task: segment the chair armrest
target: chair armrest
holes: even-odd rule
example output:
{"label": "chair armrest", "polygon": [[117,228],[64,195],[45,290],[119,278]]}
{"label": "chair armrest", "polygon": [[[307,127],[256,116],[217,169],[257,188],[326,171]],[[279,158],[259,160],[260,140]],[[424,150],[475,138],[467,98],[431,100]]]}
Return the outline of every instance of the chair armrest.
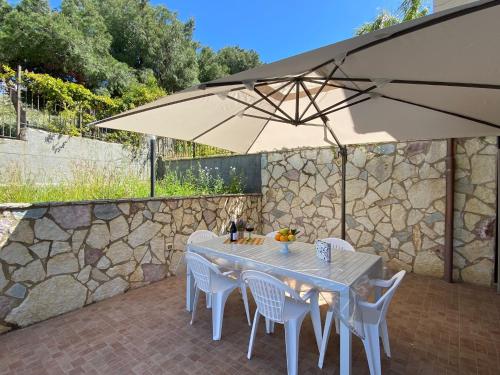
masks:
{"label": "chair armrest", "polygon": [[389,279],[391,280],[376,279],[372,279],[371,281],[370,279],[370,284],[373,286],[384,288],[390,288],[392,285],[394,281],[395,280]]}

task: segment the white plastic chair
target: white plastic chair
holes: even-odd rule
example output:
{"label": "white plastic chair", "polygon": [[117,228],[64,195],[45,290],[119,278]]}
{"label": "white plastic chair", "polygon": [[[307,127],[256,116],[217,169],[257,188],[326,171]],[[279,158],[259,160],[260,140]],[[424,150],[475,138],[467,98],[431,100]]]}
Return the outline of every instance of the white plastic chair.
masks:
{"label": "white plastic chair", "polygon": [[332,249],[335,249],[343,251],[350,251],[354,252],[355,250],[352,245],[348,242],[339,238],[331,237],[329,238],[321,239],[321,241],[329,243],[332,247]]}
{"label": "white plastic chair", "polygon": [[[385,352],[388,357],[391,357],[386,317],[389,306],[395,292],[407,272],[403,270],[395,274],[390,280],[383,280],[375,279],[370,281],[370,284],[375,287],[375,294],[379,296],[375,302],[359,301],[358,305],[361,315],[364,334],[363,341],[371,375],[381,375],[381,369],[380,346],[379,337],[381,337]],[[324,338],[320,352],[318,367],[322,368],[326,349],[331,328],[332,320],[334,313],[332,309],[328,309],[327,313],[323,335]],[[385,293],[381,294],[382,289],[387,289]]]}
{"label": "white plastic chair", "polygon": [[194,232],[188,237],[187,244],[196,243],[197,243],[210,240],[210,239],[218,237],[214,232],[207,230],[198,230]]}
{"label": "white plastic chair", "polygon": [[[190,235],[187,240],[187,245],[194,243],[197,243],[207,241],[213,238],[219,237],[213,232],[208,230],[197,230]],[[206,296],[206,304],[207,308],[211,308],[211,299],[208,293]]]}
{"label": "white plastic chair", "polygon": [[[241,291],[246,313],[248,325],[251,326],[251,321],[248,302],[246,288],[246,284],[242,282],[240,277],[241,271],[233,268],[236,265],[230,263],[224,259],[216,259],[216,265],[223,274],[239,281],[241,285],[240,286]],[[218,237],[214,232],[207,230],[199,230],[194,232],[188,237],[187,244],[196,243],[210,240],[210,239]],[[207,308],[211,308],[211,299],[209,294],[206,294],[206,304]],[[222,272],[221,268],[226,270],[226,272]]]}
{"label": "white plastic chair", "polygon": [[[256,333],[258,326],[260,315],[264,316],[269,322],[284,324],[285,332],[287,364],[288,374],[297,374],[298,370],[298,360],[299,338],[300,330],[303,320],[308,313],[311,313],[311,318],[313,323],[317,344],[319,349],[321,341],[321,322],[319,313],[318,296],[318,292],[314,289],[310,290],[306,295],[302,297],[294,290],[278,279],[265,273],[257,271],[244,271],[242,274],[243,281],[247,282],[249,286],[257,306],[252,327],[247,356],[251,360]],[[310,303],[306,303],[309,299]]]}
{"label": "white plastic chair", "polygon": [[242,293],[248,324],[250,325],[250,317],[246,287],[240,280],[231,278],[221,272],[218,267],[199,254],[188,252],[186,255],[186,261],[190,271],[194,278],[195,282],[195,292],[191,323],[193,324],[195,317],[200,290],[206,293],[211,302],[212,314],[213,336],[213,340],[220,340],[221,338],[224,309],[228,297],[235,289],[240,288]]}
{"label": "white plastic chair", "polygon": [[[332,249],[334,249],[342,251],[348,251],[355,252],[355,250],[353,246],[348,242],[342,239],[333,237],[328,237],[330,238],[326,238],[319,240],[321,241],[329,243],[332,247]],[[339,333],[339,321],[337,317],[336,316],[335,321],[336,332]]]}

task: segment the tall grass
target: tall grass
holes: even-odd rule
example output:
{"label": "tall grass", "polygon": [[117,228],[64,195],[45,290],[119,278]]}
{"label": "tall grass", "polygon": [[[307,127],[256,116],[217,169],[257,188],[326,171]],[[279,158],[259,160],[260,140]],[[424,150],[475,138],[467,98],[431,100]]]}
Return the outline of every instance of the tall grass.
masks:
{"label": "tall grass", "polygon": [[[100,167],[89,165],[75,165],[71,176],[64,181],[53,183],[50,180],[43,184],[37,184],[32,176],[25,176],[21,169],[15,166],[5,171],[0,177],[0,203],[26,203],[60,201],[71,201],[105,199],[134,198],[148,197],[150,192],[150,184],[149,180],[142,178],[137,172],[125,169]],[[242,177],[232,171],[230,183],[226,185],[218,173],[214,176],[209,170],[199,170],[189,170],[183,174],[178,171],[169,171],[164,178],[156,183],[156,196],[160,197],[206,195],[233,193],[242,193],[244,185]]]}

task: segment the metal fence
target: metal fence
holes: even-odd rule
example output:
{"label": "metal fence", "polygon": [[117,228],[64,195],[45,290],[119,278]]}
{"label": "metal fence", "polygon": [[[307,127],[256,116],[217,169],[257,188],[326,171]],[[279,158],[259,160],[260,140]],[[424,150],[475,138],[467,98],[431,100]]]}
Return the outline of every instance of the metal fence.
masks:
{"label": "metal fence", "polygon": [[163,160],[182,159],[201,158],[213,156],[233,155],[231,151],[207,145],[181,140],[174,139],[163,137],[158,137],[156,142],[157,146],[157,155],[162,157]]}
{"label": "metal fence", "polygon": [[[113,136],[117,131],[112,129],[93,127],[88,127],[84,120],[86,112],[73,113],[69,114],[56,104],[51,104],[42,96],[22,85],[22,71],[19,66],[15,82],[6,82],[0,81],[0,138],[6,138],[17,139],[21,138],[22,130],[27,127],[49,131],[63,134],[74,135],[111,142],[117,142]],[[157,153],[163,160],[172,159],[179,159],[226,155],[232,155],[230,151],[210,146],[182,140],[157,137]]]}
{"label": "metal fence", "polygon": [[12,102],[11,95],[18,95],[10,87],[5,84],[5,82],[0,81],[0,137],[7,138],[18,138],[17,119],[17,115],[16,110]]}

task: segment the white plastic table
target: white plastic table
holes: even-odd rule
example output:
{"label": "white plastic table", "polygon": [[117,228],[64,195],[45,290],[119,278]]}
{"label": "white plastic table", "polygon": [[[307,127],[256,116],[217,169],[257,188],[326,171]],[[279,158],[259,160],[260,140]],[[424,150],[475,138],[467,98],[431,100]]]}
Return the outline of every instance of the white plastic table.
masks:
{"label": "white plastic table", "polygon": [[[381,257],[365,253],[332,250],[332,263],[327,263],[315,257],[315,245],[307,243],[297,242],[289,244],[290,253],[286,254],[279,253],[283,245],[271,238],[265,238],[264,244],[258,245],[223,244],[227,237],[219,237],[203,242],[189,245],[187,250],[213,258],[220,258],[237,264],[246,269],[254,269],[296,279],[323,289],[339,293],[341,311],[350,313],[350,288],[361,278],[366,275],[372,278],[381,278],[383,271],[383,265]],[[351,343],[352,337],[350,329],[341,319],[340,330],[340,374],[345,375],[351,375],[352,354]],[[187,269],[186,298],[186,310],[192,311],[194,292],[194,280]]]}

